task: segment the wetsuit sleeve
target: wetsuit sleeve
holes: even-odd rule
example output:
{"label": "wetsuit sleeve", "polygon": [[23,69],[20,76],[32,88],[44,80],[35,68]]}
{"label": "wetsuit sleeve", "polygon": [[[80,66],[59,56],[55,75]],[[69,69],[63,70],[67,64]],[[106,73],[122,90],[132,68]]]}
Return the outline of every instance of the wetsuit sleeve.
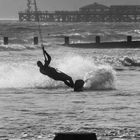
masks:
{"label": "wetsuit sleeve", "polygon": [[[45,62],[49,63],[47,64],[49,65],[51,61],[51,57],[45,50],[44,52]],[[46,58],[47,55],[47,60]]]}

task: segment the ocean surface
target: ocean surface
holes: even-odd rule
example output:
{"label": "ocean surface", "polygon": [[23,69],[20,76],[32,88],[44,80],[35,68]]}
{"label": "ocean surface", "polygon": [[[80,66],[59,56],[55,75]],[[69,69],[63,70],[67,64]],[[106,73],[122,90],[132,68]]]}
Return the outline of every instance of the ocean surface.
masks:
{"label": "ocean surface", "polygon": [[[140,61],[140,49],[88,49],[72,48],[62,45],[64,42],[64,36],[70,36],[71,42],[93,42],[96,35],[101,36],[101,41],[119,41],[126,40],[126,36],[132,35],[133,40],[140,40],[140,23],[40,23],[41,27],[41,32],[45,48],[52,58],[51,66],[59,69],[72,77],[74,81],[78,79],[83,79],[87,81],[84,86],[84,92],[74,92],[73,89],[67,87],[63,82],[55,81],[41,74],[36,64],[38,60],[44,61],[43,55],[40,45],[33,45],[33,36],[39,36],[39,27],[37,23],[21,23],[17,21],[0,21],[0,140],[52,140],[56,132],[91,132],[96,133],[98,140],[140,140],[140,67],[126,67],[122,65],[120,61],[125,57],[133,58],[137,61]],[[9,45],[3,45],[3,36],[9,36]]]}

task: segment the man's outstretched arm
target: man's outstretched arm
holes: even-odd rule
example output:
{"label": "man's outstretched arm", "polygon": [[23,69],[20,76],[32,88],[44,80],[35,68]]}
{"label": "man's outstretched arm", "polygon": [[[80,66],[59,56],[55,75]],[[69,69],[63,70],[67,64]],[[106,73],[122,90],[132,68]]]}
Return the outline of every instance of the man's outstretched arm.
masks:
{"label": "man's outstretched arm", "polygon": [[[48,54],[44,48],[43,46],[43,53],[44,55],[45,61],[46,63],[46,60],[49,65],[51,61],[51,56]],[[47,59],[46,57],[47,55]]]}
{"label": "man's outstretched arm", "polygon": [[[48,59],[47,61],[49,65],[51,61],[51,56],[45,51],[44,52]],[[46,60],[45,59],[45,61],[46,61]]]}

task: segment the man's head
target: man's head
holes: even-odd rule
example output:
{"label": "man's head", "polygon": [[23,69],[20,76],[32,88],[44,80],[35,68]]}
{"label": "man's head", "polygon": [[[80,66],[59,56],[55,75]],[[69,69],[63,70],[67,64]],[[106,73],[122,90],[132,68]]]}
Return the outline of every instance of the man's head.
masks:
{"label": "man's head", "polygon": [[123,59],[129,63],[133,63],[133,60],[128,57],[126,57]]}
{"label": "man's head", "polygon": [[37,61],[37,63],[38,67],[42,67],[43,65],[41,61]]}

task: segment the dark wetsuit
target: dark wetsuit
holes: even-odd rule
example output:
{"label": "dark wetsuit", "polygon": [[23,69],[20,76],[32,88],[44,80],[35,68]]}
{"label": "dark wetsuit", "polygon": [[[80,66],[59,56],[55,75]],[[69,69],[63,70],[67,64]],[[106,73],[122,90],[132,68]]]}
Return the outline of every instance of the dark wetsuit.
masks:
{"label": "dark wetsuit", "polygon": [[125,58],[124,59],[122,62],[124,66],[140,66],[140,63],[139,62],[135,62],[135,60],[131,59],[127,57]]}
{"label": "dark wetsuit", "polygon": [[[45,75],[46,75],[55,80],[62,81],[68,86],[72,88],[74,87],[74,84],[72,78],[66,74],[54,68],[49,66],[50,62],[51,62],[51,58],[49,54],[44,50],[45,64],[40,67],[40,72]],[[47,57],[49,59],[46,59],[46,55]]]}

